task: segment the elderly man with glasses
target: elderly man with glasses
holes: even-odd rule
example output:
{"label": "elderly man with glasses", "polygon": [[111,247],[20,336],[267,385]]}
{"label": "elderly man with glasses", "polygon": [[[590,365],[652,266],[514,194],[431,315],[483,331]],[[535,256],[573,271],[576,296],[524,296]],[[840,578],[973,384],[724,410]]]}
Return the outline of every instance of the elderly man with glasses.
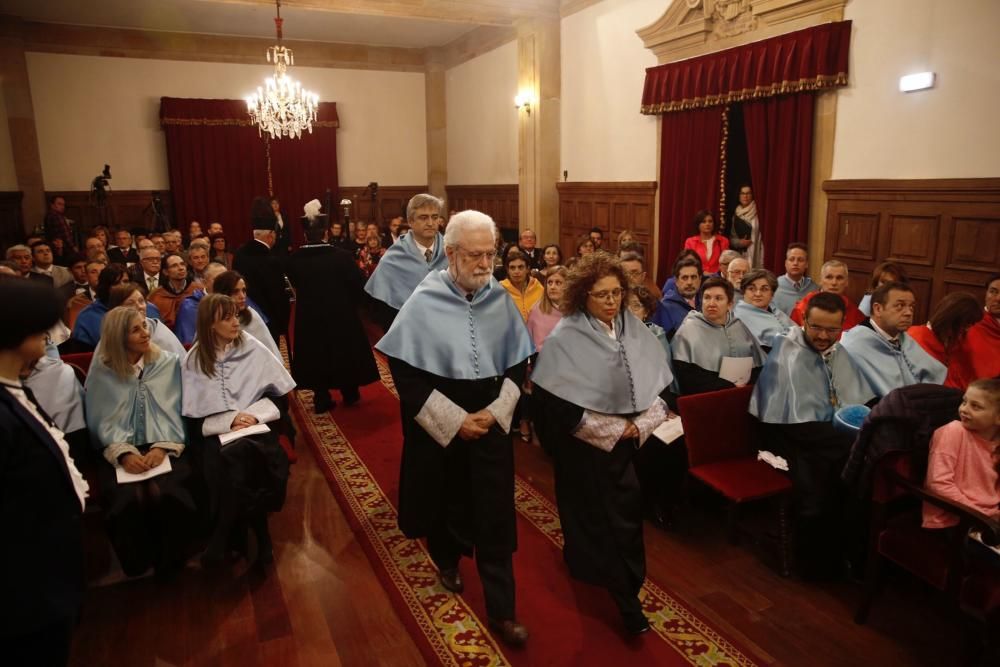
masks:
{"label": "elderly man with glasses", "polygon": [[[512,553],[516,547],[513,450],[509,431],[528,359],[535,351],[524,322],[509,296],[492,276],[497,230],[491,217],[476,211],[464,211],[452,217],[445,236],[433,242],[444,247],[448,268],[430,272],[409,297],[376,348],[386,354],[400,399],[404,439],[399,488],[399,527],[411,539],[427,537],[429,554],[439,570],[442,588],[459,594],[464,587],[459,571],[460,556],[474,552],[483,589],[489,625],[506,644],[521,645],[527,640],[527,630],[516,621]],[[422,209],[433,216],[433,207]]]}

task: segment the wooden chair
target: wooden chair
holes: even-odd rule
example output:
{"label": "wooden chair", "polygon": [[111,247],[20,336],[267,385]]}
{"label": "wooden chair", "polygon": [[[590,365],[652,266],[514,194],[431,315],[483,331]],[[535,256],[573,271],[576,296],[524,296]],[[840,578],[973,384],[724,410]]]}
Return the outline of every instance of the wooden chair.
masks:
{"label": "wooden chair", "polygon": [[93,357],[93,352],[83,352],[81,353],[73,353],[65,354],[61,356],[63,362],[83,371],[84,373],[89,372],[89,368]]}
{"label": "wooden chair", "polygon": [[746,386],[682,397],[677,401],[684,428],[688,456],[690,476],[710,487],[729,501],[728,530],[730,540],[735,543],[738,538],[738,512],[741,504],[776,497],[779,502],[780,567],[782,576],[788,576],[791,568],[792,539],[790,517],[790,505],[792,485],[789,478],[757,459],[758,450],[754,442],[755,425],[747,410],[753,386]]}

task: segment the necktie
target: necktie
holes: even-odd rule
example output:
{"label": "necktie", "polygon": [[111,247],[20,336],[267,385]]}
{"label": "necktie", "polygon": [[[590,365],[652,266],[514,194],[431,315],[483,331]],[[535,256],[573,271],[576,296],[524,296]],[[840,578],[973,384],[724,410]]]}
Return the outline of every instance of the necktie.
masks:
{"label": "necktie", "polygon": [[432,253],[431,249],[427,249],[424,253],[425,258],[428,264],[429,263],[430,263],[432,257]]}
{"label": "necktie", "polygon": [[156,282],[156,278],[154,277],[148,277],[147,280],[148,288],[150,292],[154,291],[157,287]]}

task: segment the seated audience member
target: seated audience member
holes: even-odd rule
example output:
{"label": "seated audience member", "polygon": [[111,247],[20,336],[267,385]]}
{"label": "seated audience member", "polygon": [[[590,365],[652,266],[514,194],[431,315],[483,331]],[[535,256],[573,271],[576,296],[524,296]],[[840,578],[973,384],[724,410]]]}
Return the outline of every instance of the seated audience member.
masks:
{"label": "seated audience member", "polygon": [[545,287],[542,297],[532,308],[528,315],[527,326],[537,351],[541,351],[545,340],[562,318],[561,304],[565,289],[567,269],[561,266],[554,266],[545,270],[541,277],[544,281]]}
{"label": "seated audience member", "polygon": [[636,452],[670,413],[661,395],[673,380],[663,349],[652,333],[624,307],[629,285],[618,260],[608,253],[598,252],[581,259],[570,271],[565,300],[565,318],[547,340],[533,374],[533,384],[546,416],[540,441],[554,455],[556,497],[565,540],[564,557],[573,578],[606,588],[620,611],[626,632],[639,635],[650,628],[638,596],[645,577],[645,556],[642,537],[641,492],[632,462]]}
{"label": "seated audience member", "polygon": [[189,224],[189,229],[188,236],[189,242],[199,237],[203,234],[201,226],[199,221],[191,221]]}
{"label": "seated audience member", "polygon": [[658,301],[645,285],[631,285],[626,305],[629,311],[644,323],[657,338],[670,358],[670,348],[666,333],[662,327],[652,321],[652,317],[658,307]]}
{"label": "seated audience member", "polygon": [[576,247],[576,254],[574,259],[577,260],[585,256],[593,253],[596,249],[592,236],[582,236],[578,241]]}
{"label": "seated audience member", "polygon": [[871,298],[873,291],[883,284],[890,282],[907,283],[908,279],[905,268],[900,264],[893,262],[882,262],[873,269],[869,287],[858,306],[859,310],[867,317],[871,317]]}
{"label": "seated audience member", "polygon": [[218,276],[227,271],[226,266],[212,261],[204,270],[201,282],[202,287],[195,290],[193,294],[185,299],[181,304],[175,321],[174,334],[183,345],[188,346],[193,343],[196,332],[197,310],[201,300],[205,295],[214,291],[214,281]]}
{"label": "seated audience member", "polygon": [[[196,243],[192,243],[188,252],[188,259],[191,269],[191,279],[197,282],[201,282],[205,271],[210,262],[209,255],[209,246],[206,244]],[[203,239],[196,239],[197,242]]]}
{"label": "seated audience member", "polygon": [[662,294],[655,282],[647,273],[644,258],[641,253],[633,252],[622,252],[619,256],[623,268],[630,283],[630,286],[644,286],[651,295],[658,301],[662,298]]}
{"label": "seated audience member", "polygon": [[[161,321],[147,315],[147,303],[138,285],[134,283],[122,283],[111,288],[107,304],[109,310],[122,306],[131,308],[146,317],[146,329],[151,337],[152,342],[162,350],[170,352],[182,358],[186,352],[184,347],[174,333]],[[98,343],[95,354],[100,351],[100,341]]]}
{"label": "seated audience member", "polygon": [[779,310],[790,315],[797,303],[808,294],[819,290],[819,286],[807,275],[808,267],[808,250],[805,244],[796,242],[789,245],[786,251],[785,265],[786,273],[778,277],[778,288],[774,297],[774,306]]}
{"label": "seated audience member", "polygon": [[[77,352],[93,351],[100,338],[101,324],[104,317],[110,308],[108,304],[112,287],[116,285],[129,282],[127,271],[122,265],[112,264],[102,269],[98,277],[98,284],[96,289],[97,299],[81,310],[75,321],[71,336],[73,342],[72,351]],[[160,313],[155,305],[147,302],[146,307],[147,318],[160,319]]]}
{"label": "seated audience member", "polygon": [[90,285],[87,276],[86,266],[88,261],[83,257],[79,255],[69,255],[66,257],[67,267],[73,279],[64,288],[63,293],[67,300],[78,294],[87,293],[89,296],[90,290]]}
{"label": "seated audience member", "polygon": [[176,230],[171,230],[163,233],[164,245],[164,249],[160,251],[165,255],[168,253],[179,253],[184,250],[180,231]]}
{"label": "seated audience member", "polygon": [[719,277],[728,278],[728,271],[731,262],[741,256],[739,252],[731,249],[723,251],[719,258],[719,272],[710,276],[711,277]]}
{"label": "seated audience member", "polygon": [[91,235],[86,238],[84,245],[84,250],[85,256],[89,258],[92,255],[96,253],[105,253],[106,255],[107,249],[105,243],[98,235]]}
{"label": "seated audience member", "polygon": [[997,352],[1000,347],[1000,274],[994,274],[987,279],[983,318],[969,330],[965,342],[962,363],[968,364],[972,369],[973,377],[980,378],[1000,376],[1000,356]]}
{"label": "seated audience member", "polygon": [[106,250],[112,263],[120,264],[124,266],[128,266],[139,261],[138,253],[133,245],[132,234],[126,229],[122,228],[115,231],[115,236],[116,244]]}
{"label": "seated audience member", "polygon": [[0,551],[0,588],[3,592],[3,604],[0,608],[0,645],[5,665],[68,665],[72,633],[77,623],[84,590],[82,515],[89,487],[72,460],[63,432],[49,418],[19,378],[21,372],[45,354],[47,330],[59,321],[64,305],[59,295],[49,286],[8,277],[0,282],[0,407],[0,524],[3,530],[3,547]]}
{"label": "seated audience member", "polygon": [[31,248],[26,245],[18,244],[9,247],[6,252],[6,259],[15,263],[18,269],[19,274],[23,277],[28,278],[32,270],[33,264]]}
{"label": "seated audience member", "polygon": [[[1000,378],[984,378],[972,382],[966,391],[959,409],[959,419],[937,429],[931,441],[924,488],[953,502],[985,515],[994,520],[1000,520],[1000,423]],[[935,529],[945,528],[957,525],[960,520],[955,515],[928,503],[923,504],[923,527]]]}
{"label": "seated audience member", "polygon": [[798,518],[796,529],[800,569],[806,577],[835,575],[843,560],[841,508],[842,491],[840,473],[849,454],[854,436],[835,429],[832,422],[836,410],[844,406],[868,404],[876,395],[847,351],[837,344],[843,326],[844,304],[836,294],[821,293],[811,300],[805,314],[806,324],[774,337],[773,346],[752,394],[748,410],[762,425],[762,441],[769,451],[786,460],[794,489]]}
{"label": "seated audience member", "polygon": [[[839,260],[830,260],[823,264],[821,271],[821,278],[820,291],[839,295],[844,302],[846,311],[843,328],[845,332],[864,321],[865,317],[844,293],[848,285],[848,266]],[[804,312],[808,302],[817,292],[811,292],[802,298],[795,306],[790,315],[793,322],[802,325]]]}
{"label": "seated audience member", "polygon": [[594,251],[604,250],[603,242],[604,238],[602,228],[596,227],[592,227],[588,235],[592,242]]}
{"label": "seated audience member", "polygon": [[[981,320],[981,311],[978,301],[971,295],[964,292],[954,292],[943,297],[934,309],[927,324],[911,326],[906,333],[922,347],[924,351],[946,366],[948,374],[943,385],[963,390],[976,378],[970,359],[967,343],[967,331]],[[992,354],[1000,354],[998,347]]]}
{"label": "seated audience member", "polygon": [[139,249],[139,262],[133,268],[130,275],[130,280],[137,283],[146,297],[155,291],[166,282],[166,275],[161,272],[162,260],[161,252],[154,247]]}
{"label": "seated audience member", "polygon": [[620,232],[617,239],[617,249],[619,253],[623,250],[623,245],[631,243],[636,243],[635,239],[631,230],[625,229]]}
{"label": "seated audience member", "polygon": [[106,262],[100,259],[87,259],[85,266],[87,289],[83,291],[79,291],[68,299],[63,320],[70,331],[74,328],[76,320],[82,310],[92,303],[97,297],[97,289],[100,273],[107,266]]}
{"label": "seated audience member", "polygon": [[238,317],[242,331],[258,340],[273,354],[280,360],[282,357],[279,349],[268,329],[266,322],[247,296],[247,284],[241,273],[234,271],[227,271],[215,277],[213,281],[213,292],[231,297],[236,304]]}
{"label": "seated audience member", "polygon": [[500,281],[500,285],[507,291],[525,322],[530,311],[541,299],[545,289],[539,280],[531,276],[527,259],[515,245],[507,254],[504,260],[504,267],[507,277]]}
{"label": "seated audience member", "polygon": [[161,265],[161,273],[166,278],[157,289],[149,294],[148,301],[153,304],[159,309],[161,314],[160,318],[169,328],[173,329],[181,303],[197,289],[201,287],[201,283],[196,283],[188,273],[187,265],[181,255],[174,253],[169,253],[163,257]]}
{"label": "seated audience member", "polygon": [[223,265],[227,269],[232,269],[233,253],[229,252],[226,238],[222,233],[209,236],[211,246],[210,255],[210,261],[216,263]]}
{"label": "seated audience member", "polygon": [[111,237],[109,228],[104,225],[98,225],[92,228],[91,233],[94,237],[98,238],[101,242],[105,251],[111,246]]}
{"label": "seated audience member", "polygon": [[62,238],[53,238],[51,241],[53,257],[53,262],[57,265],[66,268],[70,267],[69,266],[67,258],[76,255],[75,251],[71,248],[67,249],[66,244]]}
{"label": "seated audience member", "polygon": [[537,247],[537,237],[534,231],[530,229],[525,229],[520,232],[517,247],[524,256],[530,272],[542,268],[544,264],[542,257],[542,253]]}
{"label": "seated audience member", "polygon": [[166,251],[166,246],[165,241],[163,235],[158,233],[154,233],[149,237],[152,242],[154,247],[162,254]]}
{"label": "seated audience member", "polygon": [[908,285],[901,283],[885,283],[872,294],[872,317],[861,325],[845,333],[840,344],[849,351],[876,394],[880,398],[897,388],[919,383],[943,384],[948,369],[926,352],[905,333],[912,323],[915,306],[915,295]]}
{"label": "seated audience member", "polygon": [[563,266],[563,258],[561,248],[556,244],[548,244],[542,250],[542,262],[539,270],[544,270],[556,266]]}
{"label": "seated audience member", "polygon": [[45,354],[33,364],[25,368],[21,375],[24,385],[33,392],[35,398],[45,412],[65,435],[75,460],[86,451],[88,444],[84,414],[84,394],[73,368],[62,361],[55,345],[50,342],[46,346]]}
{"label": "seated audience member", "polygon": [[750,264],[744,257],[737,257],[732,260],[728,266],[724,276],[734,288],[734,302],[739,303],[743,298],[741,284],[744,276],[750,269]]}
{"label": "seated audience member", "polygon": [[216,235],[224,235],[224,229],[222,224],[218,222],[211,222],[208,226],[207,232],[206,232],[209,237]]}
{"label": "seated audience member", "polygon": [[[694,250],[686,249],[682,249],[675,258],[673,266],[676,267],[677,263],[684,259],[690,258],[696,262],[702,281],[708,277],[718,277],[716,276],[707,276],[702,269],[701,258]],[[661,289],[661,293],[665,295],[669,292],[676,290],[676,279],[673,275],[669,275]]]}
{"label": "seated audience member", "polygon": [[376,229],[370,229],[367,233],[365,246],[358,252],[355,263],[366,281],[375,270],[386,250]]}
{"label": "seated audience member", "polygon": [[[109,465],[99,468],[108,535],[127,576],[137,576],[154,566],[159,577],[168,576],[181,568],[184,562],[183,545],[194,521],[195,503],[189,488],[191,470],[184,452],[186,439],[181,412],[181,363],[178,356],[152,343],[145,316],[131,307],[124,306],[111,309],[102,323],[101,344],[91,363],[86,382],[87,421],[93,442]],[[158,468],[169,455],[170,470],[142,481],[124,482],[117,479],[117,470],[136,475]]]}
{"label": "seated audience member", "polygon": [[663,296],[655,312],[652,316],[652,321],[658,325],[664,330],[668,340],[672,338],[686,316],[691,312],[701,307],[701,299],[702,267],[697,258],[686,257],[681,259],[674,265],[673,274],[674,283],[671,287],[668,281],[663,292]]}
{"label": "seated audience member", "polygon": [[[278,431],[266,424],[279,421],[287,405],[285,397],[296,385],[282,363],[258,340],[241,332],[235,300],[216,292],[203,298],[198,310],[197,341],[185,357],[182,369],[183,393],[183,415],[191,420],[188,425],[189,442],[204,454],[205,478],[210,490],[212,533],[201,561],[208,566],[221,564],[231,545],[245,551],[247,527],[254,532],[257,544],[257,563],[265,565],[273,561],[273,551],[267,523],[267,513],[280,510],[284,503],[288,474],[288,459],[278,441]],[[240,437],[239,431],[257,425],[265,425],[266,431]],[[236,438],[223,445],[219,437]]]}
{"label": "seated audience member", "polygon": [[47,241],[42,240],[34,242],[31,247],[33,264],[29,278],[41,278],[51,286],[59,290],[69,283],[73,282],[73,276],[67,268],[55,265],[51,243]]}
{"label": "seated audience member", "polygon": [[[733,316],[733,287],[723,278],[709,278],[703,285],[701,291],[701,311],[693,311],[687,315],[671,340],[671,348],[680,396],[731,388],[754,382],[764,361],[765,354],[746,326]],[[743,376],[722,377],[731,372],[722,366],[728,360],[746,364]]]}
{"label": "seated audience member", "polygon": [[762,269],[748,271],[742,278],[744,299],[734,306],[734,315],[744,323],[761,346],[769,350],[776,335],[786,333],[794,324],[786,314],[774,307],[772,302],[779,283],[772,272]]}
{"label": "seated audience member", "polygon": [[729,239],[717,233],[718,224],[711,213],[706,210],[701,210],[695,216],[693,224],[695,234],[685,240],[684,248],[694,250],[699,256],[702,262],[704,273],[709,274],[717,274],[720,270],[719,260],[723,251],[729,249]]}
{"label": "seated audience member", "polygon": [[6,275],[18,278],[22,277],[18,269],[18,266],[15,262],[7,260],[2,260],[0,263],[0,275]]}

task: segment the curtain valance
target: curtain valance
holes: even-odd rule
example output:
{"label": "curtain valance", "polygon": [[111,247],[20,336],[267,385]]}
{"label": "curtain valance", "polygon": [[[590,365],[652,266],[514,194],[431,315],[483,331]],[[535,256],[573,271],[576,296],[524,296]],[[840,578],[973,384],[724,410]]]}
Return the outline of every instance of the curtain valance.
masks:
{"label": "curtain valance", "polygon": [[[160,118],[161,126],[175,125],[196,126],[226,126],[249,127],[253,125],[249,117],[246,102],[242,100],[170,98],[171,97],[161,97]],[[339,120],[335,102],[320,102],[317,112],[317,120],[313,122],[313,127],[339,128]]]}
{"label": "curtain valance", "polygon": [[733,102],[771,97],[782,94],[844,86],[848,83],[848,56],[852,21],[841,21],[813,27],[707,55],[658,66],[647,69],[641,109],[643,114],[658,114],[723,105]]}

